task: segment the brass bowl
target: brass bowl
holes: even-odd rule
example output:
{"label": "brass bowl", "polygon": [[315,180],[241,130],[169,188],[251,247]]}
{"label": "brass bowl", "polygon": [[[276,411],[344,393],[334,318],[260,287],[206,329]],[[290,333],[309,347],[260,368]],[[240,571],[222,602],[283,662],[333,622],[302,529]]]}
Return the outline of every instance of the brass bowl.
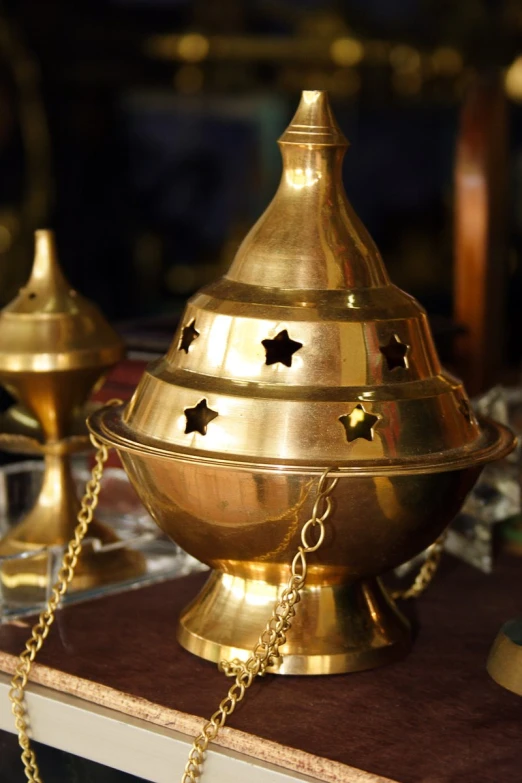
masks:
{"label": "brass bowl", "polygon": [[[89,425],[99,438],[115,446],[136,492],[157,524],[186,551],[215,570],[200,594],[181,616],[178,635],[181,644],[195,654],[216,662],[236,657],[245,659],[258,637],[289,574],[290,553],[296,552],[303,523],[310,517],[318,478],[318,469],[295,464],[261,465],[172,455],[143,437],[138,444],[122,419],[123,407],[99,410],[90,417]],[[452,520],[481,471],[482,463],[511,450],[514,436],[505,428],[490,421],[482,421],[483,442],[476,452],[451,464],[451,460],[433,457],[431,465],[347,468],[331,472],[341,478],[333,495],[334,512],[328,522],[325,542],[312,558],[302,601],[275,672],[288,674],[327,674],[370,668],[403,655],[411,643],[407,623],[384,592],[377,578],[427,547]]]}

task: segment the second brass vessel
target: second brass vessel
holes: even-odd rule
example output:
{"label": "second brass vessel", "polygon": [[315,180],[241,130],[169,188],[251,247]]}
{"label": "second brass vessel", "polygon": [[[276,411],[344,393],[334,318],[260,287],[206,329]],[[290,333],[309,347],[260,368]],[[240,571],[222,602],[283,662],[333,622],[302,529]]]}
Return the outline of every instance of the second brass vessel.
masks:
{"label": "second brass vessel", "polygon": [[340,479],[333,495],[334,507],[323,546],[311,557],[306,586],[287,640],[271,670],[283,674],[327,674],[370,668],[405,654],[410,644],[410,629],[377,578],[430,545],[453,518],[485,463],[509,452],[514,439],[506,429],[489,421],[477,422],[460,382],[443,371],[434,348],[425,312],[415,300],[391,284],[378,251],[346,199],[340,170],[347,142],[333,118],[325,92],[304,92],[297,114],[280,140],[283,159],[283,178],[274,200],[241,245],[228,274],[191,298],[168,354],[147,368],[130,403],[94,413],[89,425],[99,439],[116,448],[138,494],[161,528],[185,549],[213,568],[209,581],[179,619],[178,639],[189,651],[213,661],[247,657],[270,615],[282,586],[286,583],[304,522],[310,517],[319,476],[327,466]]}
{"label": "second brass vessel", "polygon": [[[41,454],[44,458],[42,486],[34,505],[0,540],[0,587],[12,601],[22,603],[43,600],[54,578],[52,550],[65,547],[73,535],[80,506],[70,464],[72,455],[92,449],[85,423],[90,393],[108,369],[124,356],[124,347],[121,339],[94,304],[75,291],[65,278],[58,263],[53,233],[48,230],[38,230],[35,236],[35,258],[30,278],[11,303],[0,311],[0,381],[18,402],[0,418],[0,448],[27,454]],[[140,554],[126,550],[112,551],[99,555],[86,548],[75,572],[71,590],[89,589],[110,582],[132,577],[143,570]],[[118,541],[114,531],[94,518],[89,530],[90,539],[108,545]]]}

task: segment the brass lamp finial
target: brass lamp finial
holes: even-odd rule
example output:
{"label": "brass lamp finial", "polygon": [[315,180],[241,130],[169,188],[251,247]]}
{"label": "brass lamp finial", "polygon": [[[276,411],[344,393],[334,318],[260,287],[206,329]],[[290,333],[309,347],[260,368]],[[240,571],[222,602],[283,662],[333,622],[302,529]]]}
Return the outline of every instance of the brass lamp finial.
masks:
{"label": "brass lamp finial", "polygon": [[332,112],[327,92],[319,90],[315,91],[303,91],[299,106],[290,124],[278,141],[279,145],[298,144],[309,144],[327,146],[348,147],[349,143],[338,125]]}
{"label": "brass lamp finial", "polygon": [[23,291],[26,295],[25,299],[34,309],[41,308],[43,299],[47,312],[60,311],[64,310],[63,297],[72,297],[76,295],[65,278],[58,263],[54,236],[53,232],[47,229],[42,229],[35,232],[35,253],[33,265],[30,277]]}
{"label": "brass lamp finial", "polygon": [[273,201],[243,241],[225,278],[242,283],[278,289],[338,290],[382,287],[390,282],[379,252],[346,198],[342,177],[342,163],[348,144],[332,114],[327,93],[307,91],[303,95],[296,115],[279,141],[283,160],[283,172],[280,184]]}

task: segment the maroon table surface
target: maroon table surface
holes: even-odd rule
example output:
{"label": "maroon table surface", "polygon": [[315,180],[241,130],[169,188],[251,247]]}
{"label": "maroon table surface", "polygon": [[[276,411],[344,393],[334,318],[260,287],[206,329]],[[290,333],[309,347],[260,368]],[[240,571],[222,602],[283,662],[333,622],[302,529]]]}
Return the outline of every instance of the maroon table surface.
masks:
{"label": "maroon table surface", "polygon": [[[501,623],[522,611],[522,560],[504,555],[490,577],[447,557],[430,590],[411,606],[417,630],[413,651],[404,660],[377,670],[354,674],[320,677],[268,676],[255,684],[223,733],[222,744],[232,746],[235,730],[315,756],[338,771],[325,779],[350,780],[339,773],[339,763],[404,783],[496,783],[522,780],[522,699],[496,685],[484,669],[488,652]],[[125,703],[148,704],[147,717],[161,723],[161,708],[205,719],[211,715],[231,683],[214,666],[182,650],[176,640],[176,620],[182,607],[193,597],[205,577],[201,574],[61,609],[36,666],[35,679],[62,689],[60,677],[90,683],[83,696],[97,702],[99,689],[126,697],[112,706],[127,712]],[[0,668],[9,671],[28,634],[23,625],[9,624],[0,627]]]}

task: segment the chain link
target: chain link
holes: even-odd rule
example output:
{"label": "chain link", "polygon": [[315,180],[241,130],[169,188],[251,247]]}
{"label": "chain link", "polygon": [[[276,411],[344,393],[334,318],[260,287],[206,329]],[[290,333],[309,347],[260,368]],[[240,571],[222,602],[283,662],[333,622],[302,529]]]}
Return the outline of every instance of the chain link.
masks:
{"label": "chain link", "polygon": [[[206,750],[235,709],[238,703],[242,701],[256,677],[264,675],[269,666],[274,665],[280,657],[279,648],[285,644],[286,636],[295,615],[295,608],[300,599],[301,591],[305,583],[307,572],[307,555],[317,551],[323,542],[325,534],[324,524],[330,516],[332,509],[332,500],[330,496],[338,481],[334,479],[327,484],[328,477],[333,468],[328,468],[322,475],[317,486],[317,494],[311,517],[304,525],[301,532],[301,543],[292,561],[290,578],[279,599],[268,622],[250,656],[245,663],[237,659],[220,662],[219,667],[227,676],[234,677],[235,681],[215,712],[207,722],[193,743],[182,778],[180,783],[194,783],[200,778]],[[314,528],[316,535],[315,542],[309,542],[310,534]]]}
{"label": "chain link", "polygon": [[405,600],[418,597],[427,589],[434,577],[438,569],[443,551],[445,542],[447,535],[446,529],[436,540],[430,548],[429,554],[420,569],[410,588],[400,589],[391,593],[394,600]]}
{"label": "chain link", "polygon": [[94,466],[83,497],[77,519],[78,523],[63,558],[56,582],[53,587],[45,609],[41,612],[21,655],[11,682],[9,694],[20,746],[22,750],[21,756],[26,777],[29,783],[42,783],[35,754],[30,745],[28,715],[25,700],[26,687],[34,660],[48,635],[61,599],[65,595],[74,575],[74,571],[82,548],[83,540],[87,532],[97,506],[104,466],[108,456],[108,449],[91,434],[90,439],[96,450]]}

